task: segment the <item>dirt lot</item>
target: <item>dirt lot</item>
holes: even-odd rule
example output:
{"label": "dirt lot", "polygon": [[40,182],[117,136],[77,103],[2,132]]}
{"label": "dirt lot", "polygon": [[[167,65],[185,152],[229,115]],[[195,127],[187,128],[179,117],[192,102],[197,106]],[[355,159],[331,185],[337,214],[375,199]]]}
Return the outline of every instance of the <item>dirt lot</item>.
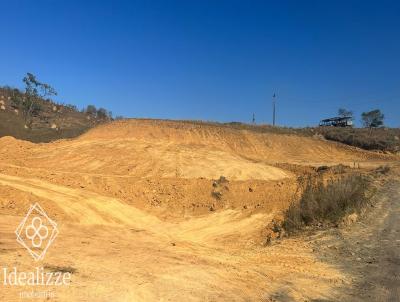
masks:
{"label": "dirt lot", "polygon": [[[395,156],[370,152],[310,137],[257,133],[214,126],[178,122],[135,120],[118,122],[98,127],[76,139],[58,141],[46,144],[33,144],[8,137],[0,138],[0,255],[3,267],[17,267],[21,271],[31,271],[37,266],[63,268],[72,272],[72,283],[68,286],[37,288],[32,290],[52,290],[55,294],[54,301],[300,301],[323,300],[334,301],[343,296],[343,288],[355,289],[354,272],[343,268],[333,254],[323,255],[324,245],[317,246],[320,238],[299,237],[281,240],[266,247],[266,231],[272,219],[280,216],[297,192],[297,177],[306,171],[322,165],[346,164],[360,173],[383,164],[391,165],[399,159]],[[59,234],[42,261],[35,262],[25,249],[16,242],[14,232],[32,203],[39,203],[51,218],[58,222]],[[32,289],[4,285],[0,293],[1,301],[18,301],[20,292]]]}
{"label": "dirt lot", "polygon": [[318,233],[310,238],[309,242],[314,244],[319,251],[320,259],[325,262],[330,262],[351,276],[351,283],[341,289],[338,300],[345,301],[400,301],[400,225],[399,221],[400,207],[400,181],[398,171],[396,175],[392,175],[393,179],[387,182],[374,198],[376,202],[373,208],[369,209],[364,218],[346,228],[340,229],[334,229]]}

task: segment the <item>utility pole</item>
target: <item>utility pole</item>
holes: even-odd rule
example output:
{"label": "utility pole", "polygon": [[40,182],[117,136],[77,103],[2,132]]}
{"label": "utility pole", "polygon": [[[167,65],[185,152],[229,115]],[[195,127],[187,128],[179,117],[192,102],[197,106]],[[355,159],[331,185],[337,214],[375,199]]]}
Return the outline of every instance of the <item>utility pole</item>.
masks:
{"label": "utility pole", "polygon": [[276,116],[276,107],[275,109],[276,105],[276,95],[274,92],[273,97],[273,126],[275,126]]}
{"label": "utility pole", "polygon": [[255,114],[253,113],[252,123],[255,124]]}

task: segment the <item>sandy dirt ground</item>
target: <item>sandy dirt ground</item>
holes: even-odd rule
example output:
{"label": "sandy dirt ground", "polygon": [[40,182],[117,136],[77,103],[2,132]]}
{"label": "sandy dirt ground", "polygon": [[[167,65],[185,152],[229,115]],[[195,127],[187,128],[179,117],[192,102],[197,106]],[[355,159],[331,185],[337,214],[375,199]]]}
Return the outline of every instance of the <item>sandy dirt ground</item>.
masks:
{"label": "sandy dirt ground", "polygon": [[[280,216],[297,193],[297,178],[303,170],[318,165],[357,164],[364,168],[394,163],[398,157],[366,151],[318,139],[284,135],[255,133],[211,126],[177,122],[133,120],[113,123],[96,128],[76,139],[59,141],[47,144],[33,144],[8,137],[0,138],[0,256],[3,267],[17,267],[19,271],[31,271],[42,265],[46,271],[62,270],[72,272],[72,282],[69,286],[49,287],[23,287],[1,285],[0,301],[19,301],[21,291],[51,290],[54,301],[333,301],[343,296],[343,288],[353,288],[354,271],[344,269],[338,264],[323,257],[316,245],[317,240],[308,240],[302,237],[281,240],[266,247],[266,233],[272,220]],[[35,262],[23,246],[17,243],[15,231],[31,204],[39,203],[49,216],[58,223],[59,234],[42,261]]]}
{"label": "sandy dirt ground", "polygon": [[398,172],[375,196],[374,207],[368,210],[365,216],[356,223],[342,229],[332,229],[325,232],[320,232],[308,239],[310,243],[320,250],[320,259],[327,263],[332,263],[351,276],[351,282],[342,288],[338,300],[359,302],[364,301],[400,301],[400,193],[400,180]]}

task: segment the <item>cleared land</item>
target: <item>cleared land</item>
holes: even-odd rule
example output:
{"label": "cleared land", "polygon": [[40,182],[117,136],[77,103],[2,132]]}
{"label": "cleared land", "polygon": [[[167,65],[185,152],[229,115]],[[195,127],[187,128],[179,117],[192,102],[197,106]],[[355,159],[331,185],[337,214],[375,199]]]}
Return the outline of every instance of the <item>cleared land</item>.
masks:
{"label": "cleared land", "polygon": [[[352,275],[336,264],[323,260],[315,249],[314,243],[299,237],[283,240],[271,246],[265,246],[269,225],[273,219],[281,216],[298,190],[297,177],[320,166],[347,165],[362,173],[381,165],[391,165],[399,160],[397,156],[366,151],[352,147],[311,137],[257,132],[199,123],[146,120],[130,120],[116,122],[96,127],[78,138],[43,144],[35,144],[8,137],[0,138],[0,226],[0,254],[4,266],[17,266],[21,270],[31,271],[35,264],[29,254],[16,242],[14,231],[31,203],[38,202],[59,225],[60,234],[39,266],[73,268],[73,283],[68,287],[53,288],[59,301],[281,301],[323,299],[334,300],[340,297],[343,285],[352,285]],[[21,288],[10,287],[0,292],[0,300],[18,301]]]}

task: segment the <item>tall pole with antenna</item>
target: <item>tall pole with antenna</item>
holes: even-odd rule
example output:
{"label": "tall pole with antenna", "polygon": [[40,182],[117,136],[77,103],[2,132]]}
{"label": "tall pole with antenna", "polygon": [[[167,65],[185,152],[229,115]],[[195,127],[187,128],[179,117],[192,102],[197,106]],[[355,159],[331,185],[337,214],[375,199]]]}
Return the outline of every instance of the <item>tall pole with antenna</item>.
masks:
{"label": "tall pole with antenna", "polygon": [[276,116],[276,107],[275,109],[276,105],[276,95],[274,92],[273,97],[273,126],[275,126]]}

